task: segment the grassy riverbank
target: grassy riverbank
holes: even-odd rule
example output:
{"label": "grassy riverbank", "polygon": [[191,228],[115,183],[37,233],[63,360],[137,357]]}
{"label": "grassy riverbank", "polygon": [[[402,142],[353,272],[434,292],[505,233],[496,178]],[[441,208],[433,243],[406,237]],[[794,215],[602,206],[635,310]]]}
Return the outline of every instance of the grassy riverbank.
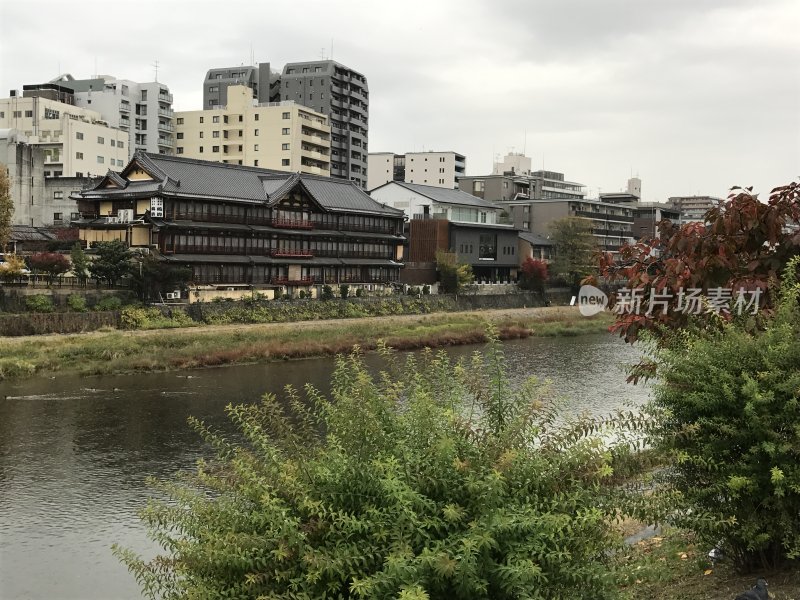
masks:
{"label": "grassy riverbank", "polygon": [[494,322],[502,339],[522,338],[532,336],[565,336],[605,331],[611,321],[610,315],[599,315],[591,319],[580,316],[577,310],[569,307],[538,308],[383,317],[273,324],[211,326],[182,329],[126,332],[104,331],[73,335],[54,335],[0,340],[0,380],[58,373],[73,373],[88,375],[162,371],[329,355],[350,351],[356,344],[367,350],[374,349],[380,338],[399,350],[485,342],[486,321]]}

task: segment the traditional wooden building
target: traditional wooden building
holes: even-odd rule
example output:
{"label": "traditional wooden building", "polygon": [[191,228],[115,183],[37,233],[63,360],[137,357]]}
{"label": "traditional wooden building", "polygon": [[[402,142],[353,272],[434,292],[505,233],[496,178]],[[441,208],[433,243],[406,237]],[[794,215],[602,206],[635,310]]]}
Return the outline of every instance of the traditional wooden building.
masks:
{"label": "traditional wooden building", "polygon": [[82,218],[73,223],[89,246],[98,241],[123,240],[132,248],[146,248],[160,260],[192,268],[194,286],[244,286],[255,289],[308,288],[324,284],[359,284],[384,285],[398,280],[402,262],[404,212],[378,203],[351,182],[324,177],[139,152],[120,173],[110,172],[94,187],[76,194]]}

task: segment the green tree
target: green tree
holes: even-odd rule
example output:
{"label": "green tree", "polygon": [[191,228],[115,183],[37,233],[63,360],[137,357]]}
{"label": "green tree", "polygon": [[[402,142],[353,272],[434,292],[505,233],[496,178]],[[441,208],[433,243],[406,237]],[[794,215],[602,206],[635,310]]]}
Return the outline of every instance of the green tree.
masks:
{"label": "green tree", "polygon": [[160,300],[165,293],[184,288],[193,275],[191,268],[175,266],[158,260],[151,255],[146,255],[139,260],[139,265],[131,268],[131,277],[133,286],[142,301]]}
{"label": "green tree", "polygon": [[72,270],[80,285],[85,286],[88,277],[89,269],[89,261],[87,256],[81,246],[80,242],[76,242],[73,246],[70,252],[70,257],[72,265]]}
{"label": "green tree", "polygon": [[115,286],[119,280],[131,273],[131,260],[132,256],[125,243],[119,240],[107,242],[99,242],[94,245],[96,252],[96,257],[89,267],[90,275],[99,282],[104,281],[110,286]]}
{"label": "green tree", "polygon": [[745,319],[738,318],[713,330],[683,330],[655,354],[659,378],[651,408],[654,418],[649,442],[665,455],[669,468],[659,472],[667,490],[677,491],[683,503],[673,512],[680,524],[692,528],[711,547],[721,542],[723,551],[740,570],[775,568],[786,560],[800,558],[800,341],[800,286],[797,281],[800,258],[793,258],[786,268],[775,313],[762,319],[763,331],[753,331]]}
{"label": "green tree", "polygon": [[8,170],[5,165],[0,165],[0,252],[5,252],[11,237],[12,220],[14,212],[13,200],[11,196],[11,183],[9,177]]}
{"label": "green tree", "polygon": [[305,399],[289,387],[285,403],[268,394],[259,404],[226,408],[239,433],[230,439],[193,420],[195,427],[215,451],[216,459],[199,463],[197,472],[174,482],[154,482],[162,497],[151,500],[142,514],[152,535],[168,553],[147,563],[130,551],[114,547],[150,598],[318,598],[421,599],[612,598],[614,580],[609,553],[619,541],[609,526],[618,505],[611,479],[613,459],[628,448],[601,443],[603,423],[562,417],[536,381],[513,389],[507,381],[500,345],[492,342],[485,353],[454,364],[445,353],[406,358],[405,367],[384,347],[387,371],[372,376],[358,354],[337,359],[330,399],[308,386]]}
{"label": "green tree", "polygon": [[552,222],[549,227],[554,247],[555,256],[550,266],[553,273],[561,278],[575,291],[579,288],[581,280],[597,271],[595,255],[598,250],[596,240],[591,231],[591,220],[579,217],[566,217]]}
{"label": "green tree", "polygon": [[43,273],[47,276],[48,285],[52,285],[56,277],[68,271],[70,267],[70,263],[68,259],[60,253],[48,252],[43,252],[31,255],[28,260],[31,268],[34,272]]}
{"label": "green tree", "polygon": [[458,263],[457,256],[454,252],[437,251],[436,256],[436,263],[440,281],[440,291],[444,293],[460,293],[464,286],[471,284],[474,280],[474,276],[470,264]]}

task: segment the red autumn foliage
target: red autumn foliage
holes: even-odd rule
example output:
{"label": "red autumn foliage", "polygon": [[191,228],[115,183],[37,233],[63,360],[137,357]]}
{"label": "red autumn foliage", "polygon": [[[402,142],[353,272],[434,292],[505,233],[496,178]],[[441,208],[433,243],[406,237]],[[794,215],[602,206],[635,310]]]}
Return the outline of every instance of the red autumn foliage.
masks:
{"label": "red autumn foliage", "polygon": [[538,290],[542,289],[549,276],[548,271],[548,266],[545,261],[529,257],[521,264],[521,271],[520,286],[525,289]]}
{"label": "red autumn foliage", "polygon": [[51,252],[36,253],[29,257],[28,262],[32,270],[39,272],[46,273],[51,279],[70,270],[70,261],[62,254]]}
{"label": "red autumn foliage", "polygon": [[[609,284],[620,284],[631,290],[641,290],[641,311],[619,314],[611,330],[630,342],[634,342],[643,329],[659,333],[689,324],[690,316],[678,310],[678,292],[698,287],[706,295],[711,288],[752,291],[761,288],[761,310],[771,310],[774,299],[770,284],[779,280],[782,271],[789,259],[800,251],[800,184],[795,183],[773,189],[768,202],[761,203],[751,189],[733,188],[726,201],[706,213],[706,223],[688,223],[680,227],[668,221],[659,223],[660,239],[643,240],[631,246],[624,247],[616,258],[606,253],[601,257],[600,272]],[[651,316],[647,314],[651,292],[671,296],[665,315],[661,303]],[[731,314],[723,312],[721,317],[731,319]],[[617,298],[617,294],[611,294],[611,305]]]}

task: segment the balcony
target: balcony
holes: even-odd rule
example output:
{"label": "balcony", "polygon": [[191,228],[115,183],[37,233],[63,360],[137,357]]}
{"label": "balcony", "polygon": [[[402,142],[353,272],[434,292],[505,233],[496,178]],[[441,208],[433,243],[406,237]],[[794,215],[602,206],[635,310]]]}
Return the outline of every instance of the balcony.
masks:
{"label": "balcony", "polygon": [[158,126],[157,127],[159,131],[169,132],[173,132],[174,131],[174,127],[172,124],[159,122]]}
{"label": "balcony", "polygon": [[395,229],[392,227],[370,226],[366,225],[349,224],[345,223],[339,225],[338,229],[342,231],[363,232],[373,233],[396,234]]}
{"label": "balcony", "polygon": [[172,118],[174,114],[174,110],[170,109],[159,108],[157,112],[159,114],[158,115],[167,117]]}
{"label": "balcony", "polygon": [[198,254],[237,255],[246,254],[246,249],[242,247],[218,246],[220,245],[207,244],[209,245],[177,245],[173,248],[175,253]]}
{"label": "balcony", "polygon": [[270,253],[271,256],[277,258],[312,258],[313,256],[312,251],[307,249],[285,249],[277,248],[271,250]]}
{"label": "balcony", "polygon": [[316,282],[314,277],[302,277],[298,279],[290,279],[287,277],[274,277],[269,280],[271,284],[275,285],[292,286],[305,286],[312,285]]}
{"label": "balcony", "polygon": [[282,218],[273,218],[270,223],[273,227],[291,229],[314,229],[314,222],[309,220],[305,220]]}
{"label": "balcony", "polygon": [[301,141],[310,144],[317,146],[320,146],[324,148],[328,148],[330,143],[329,138],[322,137],[305,131],[303,131],[300,137]]}
{"label": "balcony", "polygon": [[174,141],[170,138],[159,137],[157,141],[158,146],[173,147],[174,145]]}
{"label": "balcony", "polygon": [[159,93],[158,98],[159,101],[162,102],[172,103],[173,101],[173,94],[169,93],[163,94],[165,93]]}
{"label": "balcony", "polygon": [[605,221],[633,222],[633,217],[629,217],[627,216],[610,214],[602,212],[575,210],[575,216]]}
{"label": "balcony", "polygon": [[125,112],[130,113],[131,109],[130,103],[126,102],[121,102],[120,105],[119,109],[121,112]]}
{"label": "balcony", "polygon": [[321,167],[302,164],[300,170],[301,172],[306,174],[324,176],[328,176],[330,172],[329,168],[321,168]]}

